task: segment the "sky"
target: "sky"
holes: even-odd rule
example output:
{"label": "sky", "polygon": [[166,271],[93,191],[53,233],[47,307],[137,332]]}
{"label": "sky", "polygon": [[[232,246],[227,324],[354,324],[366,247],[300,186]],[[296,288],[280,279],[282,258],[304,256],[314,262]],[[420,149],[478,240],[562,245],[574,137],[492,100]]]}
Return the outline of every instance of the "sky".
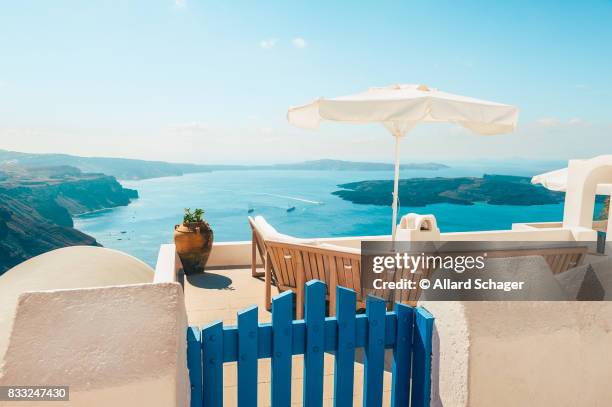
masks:
{"label": "sky", "polygon": [[294,128],[286,122],[287,108],[317,99],[361,92],[369,87],[401,83],[421,83],[449,92],[515,105],[520,108],[519,129],[512,134],[486,137],[474,135],[453,125],[420,125],[402,141],[402,161],[496,160],[509,159],[564,160],[612,153],[612,1],[426,1],[328,2],[160,0],[125,1],[23,0],[0,4],[0,149],[33,152],[59,152],[90,156],[109,156],[203,163],[255,163],[290,162],[323,158],[391,162],[395,142],[382,126],[324,123],[317,132]]}

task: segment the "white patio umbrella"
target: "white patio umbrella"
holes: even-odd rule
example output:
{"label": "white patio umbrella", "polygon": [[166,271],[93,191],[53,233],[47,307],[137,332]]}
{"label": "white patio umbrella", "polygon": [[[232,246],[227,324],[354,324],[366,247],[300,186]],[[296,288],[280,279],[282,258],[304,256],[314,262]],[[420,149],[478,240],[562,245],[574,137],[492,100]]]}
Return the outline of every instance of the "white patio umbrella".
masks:
{"label": "white patio umbrella", "polygon": [[395,241],[397,216],[400,146],[400,141],[417,123],[432,122],[447,122],[456,123],[478,134],[491,135],[512,132],[516,127],[518,116],[517,107],[447,93],[422,85],[407,84],[371,88],[362,93],[329,99],[321,98],[305,105],[288,109],[288,121],[295,126],[310,129],[316,129],[322,120],[356,123],[382,123],[395,138],[395,167],[393,200],[392,237]]}
{"label": "white patio umbrella", "polygon": [[[532,184],[540,184],[549,190],[556,191],[566,192],[567,188],[568,175],[568,171],[567,167],[562,169],[556,170],[534,176],[531,180]],[[612,195],[612,184],[598,184],[596,190],[596,195]]]}

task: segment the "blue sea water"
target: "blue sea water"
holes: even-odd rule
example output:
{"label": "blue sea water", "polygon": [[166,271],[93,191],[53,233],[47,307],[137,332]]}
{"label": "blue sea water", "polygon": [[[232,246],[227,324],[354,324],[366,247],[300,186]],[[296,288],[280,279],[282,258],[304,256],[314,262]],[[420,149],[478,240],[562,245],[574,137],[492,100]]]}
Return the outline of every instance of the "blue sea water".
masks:
{"label": "blue sea water", "polygon": [[[338,189],[337,184],[373,179],[392,179],[393,175],[391,171],[307,171],[245,170],[241,171],[219,171],[175,177],[169,177],[137,181],[121,181],[124,186],[138,190],[140,197],[128,206],[89,213],[75,218],[75,228],[95,237],[103,246],[127,252],[154,266],[160,244],[172,242],[173,226],[181,221],[183,209],[200,207],[206,210],[205,216],[213,228],[216,241],[250,240],[250,230],[247,220],[249,207],[254,210],[251,215],[262,215],[281,232],[300,237],[360,236],[390,234],[392,212],[390,207],[353,204],[330,194]],[[472,206],[438,204],[415,208],[401,207],[400,214],[412,212],[435,214],[442,232],[506,229],[516,222],[557,221],[562,220],[563,204],[532,206],[503,206],[478,203]],[[501,174],[534,175],[543,169],[511,168],[488,168],[470,166],[431,171],[419,170],[403,171],[401,178],[447,176],[481,176],[484,172]],[[287,212],[288,207],[296,207],[293,211]]]}

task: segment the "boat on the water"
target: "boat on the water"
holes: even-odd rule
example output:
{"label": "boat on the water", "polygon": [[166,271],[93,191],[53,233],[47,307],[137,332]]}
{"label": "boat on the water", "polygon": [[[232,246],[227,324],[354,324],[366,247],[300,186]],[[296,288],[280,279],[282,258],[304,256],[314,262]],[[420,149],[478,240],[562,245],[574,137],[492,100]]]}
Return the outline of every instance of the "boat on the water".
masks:
{"label": "boat on the water", "polygon": [[287,212],[291,212],[295,210],[297,208],[294,206],[289,207],[286,211]]}

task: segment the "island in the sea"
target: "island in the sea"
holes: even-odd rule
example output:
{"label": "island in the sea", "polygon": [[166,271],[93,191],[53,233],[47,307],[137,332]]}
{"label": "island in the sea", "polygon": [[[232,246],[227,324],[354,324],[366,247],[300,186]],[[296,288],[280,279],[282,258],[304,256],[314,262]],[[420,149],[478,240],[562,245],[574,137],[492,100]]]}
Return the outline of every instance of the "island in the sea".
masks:
{"label": "island in the sea", "polygon": [[[73,245],[99,245],[94,238],[73,228],[73,216],[97,210],[127,205],[138,196],[137,191],[125,188],[116,180],[136,180],[204,172],[241,170],[384,171],[393,169],[393,165],[386,163],[357,162],[326,159],[287,164],[257,165],[223,165],[176,163],[122,158],[100,157],[85,157],[63,154],[37,154],[0,150],[0,275],[9,268],[32,257],[50,250]],[[403,170],[438,170],[447,166],[436,163],[413,163],[401,165]]]}
{"label": "island in the sea", "polygon": [[[403,179],[399,181],[399,201],[403,207],[419,207],[431,204],[446,203],[465,205],[472,205],[477,202],[487,203],[493,205],[515,205],[520,206],[554,204],[564,201],[564,193],[549,190],[541,186],[531,184],[530,178],[526,177],[502,175],[484,175],[483,177],[431,178],[421,178]],[[388,205],[392,204],[393,180],[370,180],[337,185],[342,189],[332,193],[343,199],[358,204]]]}
{"label": "island in the sea", "polygon": [[137,191],[122,187],[114,177],[102,174],[84,173],[75,167],[67,166],[37,167],[27,168],[12,164],[0,165],[0,275],[9,268],[29,258],[57,248],[75,245],[99,245],[94,238],[73,228],[73,215],[101,209],[127,205],[138,196]]}

